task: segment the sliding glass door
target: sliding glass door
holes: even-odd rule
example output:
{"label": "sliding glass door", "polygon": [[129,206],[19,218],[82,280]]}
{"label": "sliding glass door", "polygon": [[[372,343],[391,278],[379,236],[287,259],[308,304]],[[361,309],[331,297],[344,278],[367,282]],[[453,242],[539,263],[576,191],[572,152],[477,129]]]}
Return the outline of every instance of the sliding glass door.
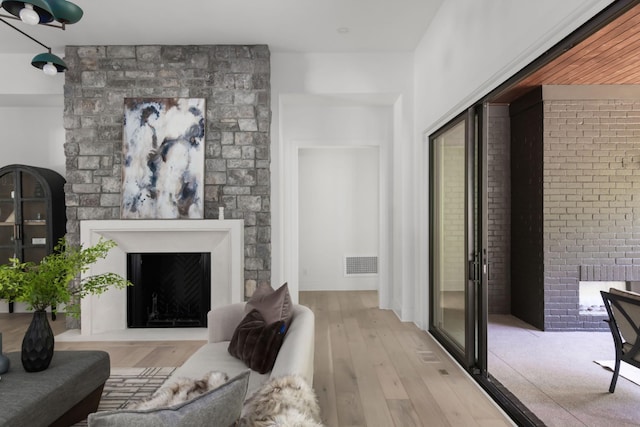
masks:
{"label": "sliding glass door", "polygon": [[482,243],[483,218],[482,166],[480,129],[482,110],[478,108],[470,110],[430,137],[430,294],[431,298],[430,321],[430,330],[449,351],[469,370],[486,370],[486,322],[482,323],[486,313],[482,287],[486,273],[486,258]]}

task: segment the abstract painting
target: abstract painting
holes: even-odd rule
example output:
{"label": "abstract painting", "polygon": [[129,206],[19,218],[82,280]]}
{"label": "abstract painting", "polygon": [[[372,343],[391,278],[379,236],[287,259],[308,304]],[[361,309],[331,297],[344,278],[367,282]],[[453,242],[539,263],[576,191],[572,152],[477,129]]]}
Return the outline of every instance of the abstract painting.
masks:
{"label": "abstract painting", "polygon": [[133,219],[163,219],[204,218],[204,158],[205,100],[200,98],[125,98],[123,145],[123,179],[121,217]]}

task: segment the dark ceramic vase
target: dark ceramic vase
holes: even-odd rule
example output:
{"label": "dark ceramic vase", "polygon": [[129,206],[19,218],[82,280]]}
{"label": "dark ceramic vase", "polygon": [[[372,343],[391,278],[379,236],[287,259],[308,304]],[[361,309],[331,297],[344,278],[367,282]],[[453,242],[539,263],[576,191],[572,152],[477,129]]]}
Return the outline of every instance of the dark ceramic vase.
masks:
{"label": "dark ceramic vase", "polygon": [[46,310],[34,311],[32,320],[25,334],[22,344],[21,357],[22,364],[26,372],[38,372],[47,369],[52,359],[54,351],[54,336],[48,320]]}

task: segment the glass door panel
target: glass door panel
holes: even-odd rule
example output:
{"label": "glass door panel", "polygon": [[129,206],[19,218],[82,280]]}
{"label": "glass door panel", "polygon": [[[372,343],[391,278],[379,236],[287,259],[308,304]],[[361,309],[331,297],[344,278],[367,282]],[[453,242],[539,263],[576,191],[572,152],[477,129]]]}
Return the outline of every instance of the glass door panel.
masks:
{"label": "glass door panel", "polygon": [[431,298],[430,331],[472,374],[482,369],[484,328],[482,321],[484,300],[482,291],[486,270],[482,244],[485,219],[482,215],[485,195],[481,188],[485,169],[481,160],[484,151],[481,146],[482,109],[472,108],[430,138],[430,215],[430,292]]}
{"label": "glass door panel", "polygon": [[465,306],[466,270],[467,262],[465,237],[466,233],[465,197],[466,191],[466,166],[465,121],[463,120],[432,140],[432,232],[431,236],[432,242],[432,326],[442,333],[464,354],[466,345],[466,327]]}

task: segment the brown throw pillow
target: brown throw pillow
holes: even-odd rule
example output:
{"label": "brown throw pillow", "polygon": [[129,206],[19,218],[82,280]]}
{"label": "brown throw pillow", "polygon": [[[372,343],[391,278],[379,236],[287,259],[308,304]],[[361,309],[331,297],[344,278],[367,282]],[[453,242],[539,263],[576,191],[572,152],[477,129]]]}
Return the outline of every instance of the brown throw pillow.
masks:
{"label": "brown throw pillow", "polygon": [[284,338],[286,331],[286,326],[285,321],[281,320],[267,324],[258,310],[252,310],[240,323],[236,329],[228,347],[228,352],[233,356],[241,360],[250,368],[262,374],[269,372],[273,367]]}
{"label": "brown throw pillow", "polygon": [[267,324],[270,324],[283,319],[288,325],[292,315],[292,304],[287,282],[275,291],[268,283],[263,283],[258,286],[254,293],[247,302],[245,309],[245,314],[255,309],[258,310]]}

